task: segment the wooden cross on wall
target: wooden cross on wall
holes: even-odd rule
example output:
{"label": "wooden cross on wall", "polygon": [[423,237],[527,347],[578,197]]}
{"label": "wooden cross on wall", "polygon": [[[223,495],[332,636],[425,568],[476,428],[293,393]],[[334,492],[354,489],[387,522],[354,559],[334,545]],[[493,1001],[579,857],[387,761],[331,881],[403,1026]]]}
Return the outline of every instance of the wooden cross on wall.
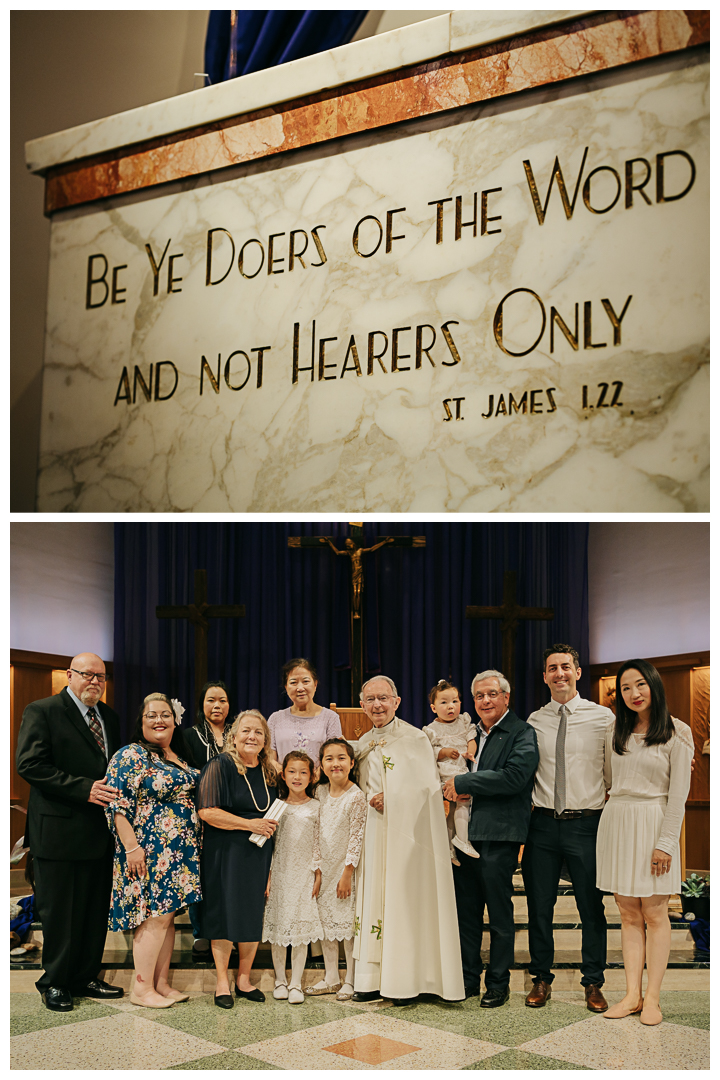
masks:
{"label": "wooden cross on wall", "polygon": [[194,697],[198,696],[201,689],[207,681],[207,634],[210,618],[245,618],[245,605],[212,605],[207,603],[207,573],[204,568],[194,571],[194,599],[191,605],[160,605],[156,607],[156,617],[161,618],[188,618],[195,628],[195,676]]}
{"label": "wooden cross on wall", "polygon": [[506,571],[504,575],[503,602],[502,606],[466,606],[466,618],[489,618],[502,620],[502,672],[510,684],[512,693],[515,688],[515,649],[517,628],[520,620],[553,620],[555,609],[535,607],[521,607],[516,602],[517,575],[515,571]]}
{"label": "wooden cross on wall", "polygon": [[[351,564],[351,608],[352,616],[350,621],[351,635],[351,706],[358,705],[360,691],[363,681],[364,666],[363,645],[363,609],[364,587],[363,558],[369,553],[387,545],[397,548],[426,547],[426,536],[378,536],[374,544],[366,544],[362,523],[350,523],[350,535],[344,542],[340,537],[324,536],[303,537],[297,536],[288,537],[288,548],[311,548],[328,547],[338,556],[348,556]],[[345,551],[338,548],[337,543],[344,544]]]}

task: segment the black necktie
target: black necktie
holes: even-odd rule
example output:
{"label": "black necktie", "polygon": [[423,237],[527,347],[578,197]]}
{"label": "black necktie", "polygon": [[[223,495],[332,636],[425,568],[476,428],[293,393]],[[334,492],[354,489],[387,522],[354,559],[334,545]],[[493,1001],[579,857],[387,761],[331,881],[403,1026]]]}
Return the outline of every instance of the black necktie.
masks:
{"label": "black necktie", "polygon": [[104,756],[106,753],[101,724],[93,708],[89,708],[86,714],[88,725]]}

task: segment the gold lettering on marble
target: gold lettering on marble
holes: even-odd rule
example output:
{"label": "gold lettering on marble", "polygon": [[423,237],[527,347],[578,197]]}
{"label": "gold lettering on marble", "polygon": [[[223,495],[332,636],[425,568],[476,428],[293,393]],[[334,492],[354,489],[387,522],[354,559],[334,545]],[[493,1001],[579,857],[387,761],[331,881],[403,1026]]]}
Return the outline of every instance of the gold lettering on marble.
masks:
{"label": "gold lettering on marble", "polygon": [[607,343],[593,343],[592,338],[592,301],[584,301],[584,349],[594,349],[607,347]]}
{"label": "gold lettering on marble", "polygon": [[465,399],[465,397],[460,397],[453,399],[456,404],[456,411],[455,420],[464,420],[464,418],[461,414],[461,407],[462,403]]}
{"label": "gold lettering on marble", "polygon": [[458,320],[448,320],[440,327],[448,348],[452,357],[451,361],[442,360],[443,366],[454,366],[462,361],[456,345],[448,328],[452,325],[459,325]]}
{"label": "gold lettering on marble", "polygon": [[250,351],[258,354],[257,359],[257,378],[256,385],[258,389],[262,387],[263,375],[263,367],[264,353],[270,351],[271,346],[266,346],[262,347],[253,347]]}
{"label": "gold lettering on marble", "polygon": [[588,386],[583,384],[582,389],[582,409],[588,409]]}
{"label": "gold lettering on marble", "polygon": [[[298,229],[290,231],[289,242],[288,269],[291,273],[294,268],[294,263],[297,258],[304,270],[306,267],[302,257],[306,252],[309,242],[307,234],[304,230]],[[302,235],[305,241],[304,246],[300,252],[295,250],[295,236]]]}
{"label": "gold lettering on marble", "polygon": [[596,408],[609,407],[605,401],[605,397],[610,384],[603,382],[598,384],[598,387],[601,388],[601,393],[596,404]]}
{"label": "gold lettering on marble", "polygon": [[[126,365],[123,369],[119,382],[114,402],[114,406],[116,406],[119,400],[124,400],[131,404],[131,397],[128,372]],[[124,389],[124,393],[120,392]]]}
{"label": "gold lettering on marble", "polygon": [[[540,225],[544,223],[554,182],[557,177],[557,186],[567,220],[572,218],[581,184],[589,147],[585,147],[576,183],[572,200],[569,199],[564,178],[558,157],[556,156],[551,174],[544,205],[541,202],[533,171],[529,160],[524,160],[523,165],[537,219]],[[510,354],[514,355],[525,355],[523,354]]]}
{"label": "gold lettering on marble", "polygon": [[452,201],[450,196],[445,198],[428,202],[428,206],[436,205],[436,245],[443,243],[444,208],[444,204]]}
{"label": "gold lettering on marble", "polygon": [[392,250],[392,245],[393,241],[400,240],[406,238],[405,234],[393,235],[392,231],[393,221],[393,216],[399,213],[406,211],[406,207],[402,207],[387,211],[386,216],[386,240],[385,251],[389,254]]}
{"label": "gold lettering on marble", "polygon": [[[388,372],[381,359],[386,353],[389,346],[389,341],[387,335],[382,331],[375,331],[368,334],[367,374],[371,376],[374,372],[374,361],[377,360],[384,373]],[[382,352],[378,354],[374,350],[374,337],[381,336],[385,342],[385,346]]]}
{"label": "gold lettering on marble", "polygon": [[407,367],[399,366],[399,361],[403,359],[410,359],[410,354],[399,354],[399,348],[398,337],[401,332],[410,331],[412,327],[408,326],[407,327],[395,328],[391,330],[392,340],[391,363],[391,369],[393,372],[400,371],[407,371],[411,370],[409,364]]}
{"label": "gold lettering on marble", "polygon": [[500,394],[498,401],[498,404],[496,409],[495,416],[500,415],[507,415],[507,410],[504,398],[504,394]]}
{"label": "gold lettering on marble", "polygon": [[486,419],[492,417],[493,413],[494,399],[494,395],[490,393],[489,398],[488,413],[481,413],[481,418]]}
{"label": "gold lettering on marble", "polygon": [[[359,356],[354,334],[350,338],[343,365],[340,378],[342,379],[347,370],[352,366],[357,376],[362,376],[362,372],[360,363]],[[349,358],[352,358],[352,365],[349,364]]]}
{"label": "gold lettering on marble", "polygon": [[174,261],[185,256],[181,253],[170,255],[168,262],[168,280],[167,293],[178,293],[182,291],[182,289],[172,287],[184,279],[173,276],[173,271]]}
{"label": "gold lettering on marble", "polygon": [[[231,272],[235,258],[235,245],[232,237],[228,230],[221,227],[217,227],[212,229],[208,230],[207,238],[206,257],[206,287],[218,284],[225,280]],[[212,280],[213,242],[213,233],[222,232],[228,237],[232,246],[232,255],[227,269],[223,275],[216,280]]]}
{"label": "gold lettering on marble", "polygon": [[[619,400],[623,385],[623,381],[615,380],[610,384],[606,382],[601,382],[596,385],[600,392],[596,404],[589,404],[588,399],[588,385],[582,385],[582,406],[583,410],[606,407],[623,407],[623,402]],[[612,399],[609,403],[605,401],[610,385],[615,387]]]}
{"label": "gold lettering on marble", "polygon": [[546,393],[551,407],[546,412],[551,413],[557,410],[557,406],[553,396],[553,392],[557,389],[554,387],[550,388],[546,388]]}
{"label": "gold lettering on marble", "polygon": [[126,269],[128,264],[113,266],[112,277],[111,304],[124,304],[126,299],[119,299],[120,295],[126,293],[127,289],[119,287],[117,278],[120,271]]}
{"label": "gold lettering on marble", "polygon": [[535,400],[537,395],[542,394],[542,389],[538,389],[536,390],[531,390],[530,395],[530,414],[542,413],[543,409],[541,403]]}
{"label": "gold lettering on marble", "polygon": [[218,354],[218,364],[217,379],[215,376],[204,354],[201,359],[200,394],[202,397],[204,385],[204,376],[207,374],[214,392],[219,395],[220,383],[221,354]]}
{"label": "gold lettering on marble", "polygon": [[[167,400],[173,396],[177,388],[179,376],[176,365],[172,361],[167,360],[156,363],[155,370],[154,401],[161,401]],[[161,370],[163,367],[171,367],[174,374],[174,382],[172,388],[168,393],[160,394]]]}
{"label": "gold lettering on marble", "polygon": [[283,273],[285,269],[279,269],[277,270],[273,268],[275,264],[284,262],[284,256],[277,258],[275,258],[273,251],[274,240],[286,235],[284,231],[283,233],[270,234],[268,238],[267,269],[268,275],[274,274]]}
{"label": "gold lettering on marble", "polygon": [[[692,189],[696,176],[696,168],[693,158],[683,150],[676,150],[656,154],[656,202],[661,203],[679,200],[685,196]],[[665,191],[665,159],[676,156],[682,157],[689,163],[691,171],[689,180],[684,189],[675,195],[667,195]]]}
{"label": "gold lettering on marble", "polygon": [[[640,158],[628,159],[625,163],[625,207],[630,209],[633,205],[633,192],[638,191],[647,205],[652,205],[652,201],[643,189],[651,179],[652,169],[650,164],[645,158],[639,157]],[[645,175],[641,182],[635,184],[633,179],[634,165],[639,162],[645,166]]]}
{"label": "gold lettering on marble", "polygon": [[622,406],[622,402],[618,400],[623,385],[623,381],[613,381],[612,385],[616,387],[611,404],[610,402],[611,407],[616,406]]}
{"label": "gold lettering on marble", "polygon": [[338,377],[334,375],[330,376],[325,373],[326,368],[336,368],[338,364],[332,363],[326,363],[325,356],[325,347],[327,343],[338,340],[337,337],[320,338],[318,349],[319,375],[319,381],[329,380],[334,380]]}
{"label": "gold lettering on marble", "polygon": [[[250,359],[244,351],[240,350],[236,350],[228,356],[224,369],[224,379],[226,384],[231,391],[238,391],[244,388],[248,381],[251,373],[251,366]],[[244,380],[238,385],[234,385],[231,381],[231,361],[236,356],[240,356],[244,357],[247,367],[247,369]]]}
{"label": "gold lettering on marble", "polygon": [[[615,169],[610,166],[597,166],[588,176],[583,186],[583,202],[587,209],[592,213],[600,215],[608,212],[615,206],[619,199],[622,191],[622,182],[619,175]],[[593,177],[602,172],[610,172],[615,177],[617,188],[615,195],[611,202],[606,206],[602,208],[593,207],[591,203],[591,182]]]}
{"label": "gold lettering on marble", "polygon": [[465,227],[473,227],[473,237],[477,237],[477,192],[473,194],[473,216],[471,220],[467,222],[462,222],[462,203],[463,199],[461,195],[455,197],[455,241],[461,240],[461,230]]}
{"label": "gold lettering on marble", "polygon": [[[242,276],[247,279],[254,279],[261,271],[265,261],[265,247],[259,239],[253,238],[244,243],[238,256],[238,268]],[[252,244],[256,244],[260,247],[261,258],[260,263],[255,272],[250,274],[246,273],[244,268],[245,260],[245,250]]]}
{"label": "gold lettering on marble", "polygon": [[315,244],[318,255],[320,259],[320,263],[311,263],[311,266],[315,267],[319,267],[327,262],[327,257],[320,238],[317,233],[318,230],[328,227],[324,225],[317,225],[311,229],[311,235]]}
{"label": "gold lettering on marble", "polygon": [[[434,327],[430,324],[421,324],[416,327],[416,358],[415,365],[416,369],[420,369],[422,364],[422,354],[426,356],[432,366],[435,367],[435,363],[430,354],[430,351],[433,347],[436,341],[437,336]],[[423,347],[423,331],[426,329],[430,330],[433,336],[429,345]]]}
{"label": "gold lettering on marble", "polygon": [[[108,259],[101,253],[88,256],[88,262],[86,288],[86,309],[102,307],[107,300],[109,295],[109,287],[106,280],[108,268]],[[95,284],[101,284],[104,289],[104,296],[102,300],[96,303],[92,303],[92,289]],[[104,270],[100,278],[93,277],[93,262],[98,259],[102,260],[104,265]]]}
{"label": "gold lettering on marble", "polygon": [[153,276],[153,296],[157,296],[159,291],[159,274],[163,263],[171,242],[171,237],[165,247],[159,262],[156,262],[151,246],[148,242],[144,245],[151,265]]}
{"label": "gold lettering on marble", "polygon": [[147,384],[139,367],[136,364],[134,368],[133,389],[133,394],[132,399],[134,405],[136,402],[136,397],[138,382],[139,382],[141,390],[147,401],[151,401],[151,391],[153,380],[153,365],[151,362],[150,367],[148,383]]}
{"label": "gold lettering on marble", "polygon": [[487,204],[489,195],[498,192],[502,192],[502,187],[498,187],[490,189],[483,190],[481,194],[481,235],[493,235],[501,232],[501,228],[493,229],[488,229],[488,223],[502,220],[502,215],[497,215],[488,217],[488,208]]}
{"label": "gold lettering on marble", "polygon": [[609,299],[602,299],[601,303],[609,318],[613,327],[613,345],[621,345],[621,324],[632,298],[632,293],[627,299],[620,315],[616,314]]}
{"label": "gold lettering on marble", "polygon": [[[521,287],[510,291],[501,300],[495,312],[493,320],[493,330],[496,342],[503,352],[511,356],[525,356],[536,348],[543,336],[545,330],[547,319],[545,307],[540,297],[533,290]],[[509,298],[517,293],[527,293],[535,299],[540,306],[542,318],[542,324],[540,332],[536,339],[530,347],[521,351],[512,351],[505,346],[503,339],[503,313],[504,305]]]}
{"label": "gold lettering on marble", "polygon": [[556,323],[568,342],[576,352],[579,348],[579,304],[575,303],[575,330],[573,335],[555,307],[551,305],[550,324],[550,352],[554,352],[554,325]]}
{"label": "gold lettering on marble", "polygon": [[315,337],[315,320],[313,320],[311,334],[311,365],[301,366],[299,362],[300,323],[294,323],[293,336],[293,373],[292,380],[293,384],[298,382],[299,372],[309,370],[311,374],[311,381],[314,381],[314,359]]}
{"label": "gold lettering on marble", "polygon": [[[357,255],[364,258],[372,257],[378,250],[382,242],[383,236],[383,228],[381,223],[378,218],[372,215],[365,215],[357,224],[353,232],[353,247]],[[361,225],[367,221],[373,221],[378,226],[379,234],[377,242],[372,251],[366,252],[361,251],[359,245],[359,233]]]}
{"label": "gold lettering on marble", "polygon": [[445,411],[446,415],[443,419],[443,422],[452,421],[453,418],[451,408],[450,410],[449,404],[452,399],[448,398],[443,400],[443,404]]}
{"label": "gold lettering on marble", "polygon": [[522,412],[524,415],[527,411],[527,391],[525,391],[519,401],[515,401],[512,391],[508,394],[508,412],[511,417],[514,411],[517,412]]}

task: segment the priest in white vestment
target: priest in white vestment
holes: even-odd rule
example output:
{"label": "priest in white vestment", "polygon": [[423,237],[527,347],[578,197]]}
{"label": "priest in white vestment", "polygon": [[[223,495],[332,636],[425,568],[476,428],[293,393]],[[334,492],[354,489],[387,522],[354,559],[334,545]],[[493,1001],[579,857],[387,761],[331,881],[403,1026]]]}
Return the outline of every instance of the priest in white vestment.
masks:
{"label": "priest in white vestment", "polygon": [[364,1001],[382,997],[404,1002],[421,994],[435,994],[446,1000],[461,1000],[465,997],[456,906],[440,780],[432,748],[423,732],[395,716],[400,701],[393,681],[379,675],[362,686],[361,704],[374,726],[355,744],[361,787],[369,802],[363,850],[358,870],[355,949],[355,1000]]}

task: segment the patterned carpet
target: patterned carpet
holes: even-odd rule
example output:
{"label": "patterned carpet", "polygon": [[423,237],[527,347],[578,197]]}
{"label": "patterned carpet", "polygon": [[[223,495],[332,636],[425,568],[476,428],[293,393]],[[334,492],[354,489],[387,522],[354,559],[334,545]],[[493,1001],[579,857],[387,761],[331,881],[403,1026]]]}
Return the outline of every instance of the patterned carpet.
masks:
{"label": "patterned carpet", "polygon": [[[383,1003],[357,1005],[337,1003],[334,998],[309,999],[296,1007],[268,998],[264,1005],[240,1001],[228,1012],[214,1006],[211,994],[193,993],[191,1000],[160,1011],[146,1010],[122,1000],[113,1006],[77,998],[72,1012],[64,1014],[47,1011],[37,993],[11,993],[11,1068],[24,1070],[177,1069],[397,1069],[601,1069],[684,1070],[709,1069],[709,993],[701,991],[667,991],[662,995],[663,1023],[655,1028],[643,1027],[636,1016],[613,1022],[588,1012],[580,991],[557,991],[544,1009],[525,1008],[523,993],[513,992],[508,1005],[492,1010],[480,1009],[478,997],[454,1005],[427,998],[405,1008]],[[605,995],[611,1003],[623,997],[618,990]]]}

